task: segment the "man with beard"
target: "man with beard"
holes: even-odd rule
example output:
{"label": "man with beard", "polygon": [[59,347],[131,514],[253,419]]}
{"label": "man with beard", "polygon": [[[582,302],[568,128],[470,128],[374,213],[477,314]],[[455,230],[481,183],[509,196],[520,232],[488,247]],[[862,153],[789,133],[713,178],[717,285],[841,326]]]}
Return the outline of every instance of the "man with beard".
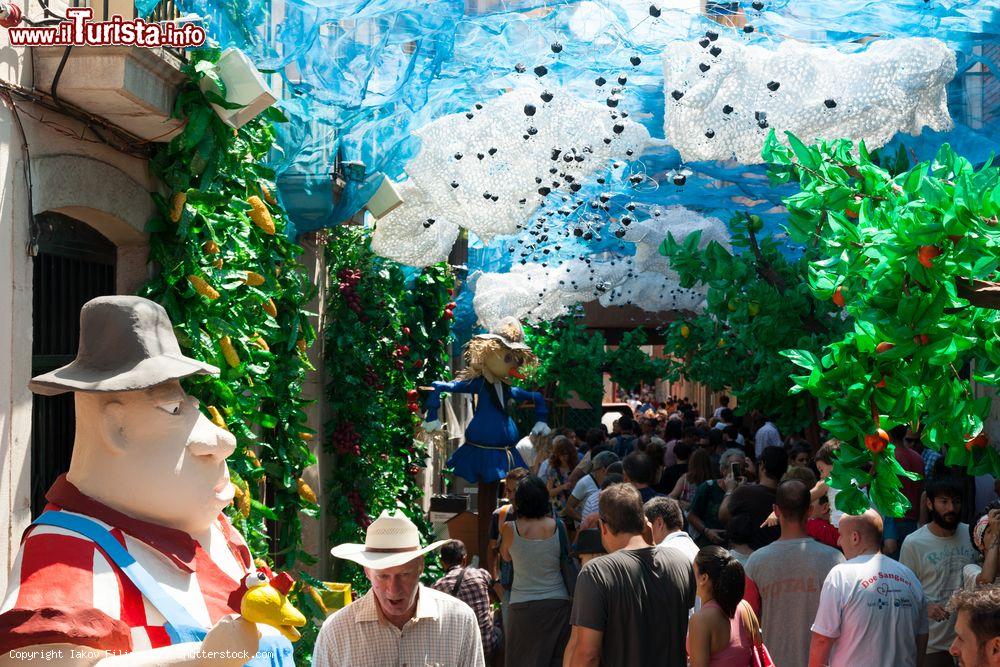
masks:
{"label": "man with beard", "polygon": [[945,606],[954,592],[962,587],[962,571],[965,566],[975,561],[975,552],[972,546],[967,525],[959,522],[963,489],[961,483],[953,479],[931,479],[926,486],[926,501],[930,522],[906,538],[900,552],[900,562],[912,570],[920,581],[927,599],[929,634],[925,667],[952,667],[953,661],[948,652],[955,635],[955,620]]}
{"label": "man with beard", "polygon": [[960,591],[953,597],[949,606],[956,614],[956,638],[950,649],[951,655],[957,658],[959,667],[1000,667],[1000,585],[971,590],[967,589]]}

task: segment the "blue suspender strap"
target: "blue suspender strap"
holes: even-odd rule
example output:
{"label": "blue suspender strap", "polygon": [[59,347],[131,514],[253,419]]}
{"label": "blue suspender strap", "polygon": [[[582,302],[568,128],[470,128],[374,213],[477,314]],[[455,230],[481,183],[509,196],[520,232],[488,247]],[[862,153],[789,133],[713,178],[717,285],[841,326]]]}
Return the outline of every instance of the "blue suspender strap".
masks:
{"label": "blue suspender strap", "polygon": [[200,624],[155,581],[152,577],[103,526],[86,517],[59,511],[45,511],[32,524],[59,527],[79,534],[95,542],[104,552],[125,574],[133,583],[147,600],[163,615],[167,622],[165,628],[169,635],[173,644],[200,641],[204,636],[204,630],[198,631]]}

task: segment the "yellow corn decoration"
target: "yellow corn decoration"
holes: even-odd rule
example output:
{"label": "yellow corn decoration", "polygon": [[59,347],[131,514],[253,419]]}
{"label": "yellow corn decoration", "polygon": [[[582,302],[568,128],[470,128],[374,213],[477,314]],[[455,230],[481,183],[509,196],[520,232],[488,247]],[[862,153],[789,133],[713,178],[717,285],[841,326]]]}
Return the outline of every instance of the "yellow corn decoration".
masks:
{"label": "yellow corn decoration", "polygon": [[257,568],[262,569],[269,567],[266,561],[259,557],[254,559],[254,563]]}
{"label": "yellow corn decoration", "polygon": [[269,205],[276,205],[277,202],[272,193],[266,182],[260,181],[258,184],[264,199]]}
{"label": "yellow corn decoration", "polygon": [[272,299],[269,298],[263,305],[264,310],[272,317],[277,317],[277,308]]}
{"label": "yellow corn decoration", "polygon": [[170,221],[176,224],[180,221],[186,201],[186,192],[177,192],[172,197],[170,211]]}
{"label": "yellow corn decoration", "polygon": [[265,278],[261,274],[251,271],[246,272],[245,284],[252,286],[257,286],[261,285],[265,282]]}
{"label": "yellow corn decoration", "polygon": [[258,458],[253,450],[247,449],[246,452],[247,459],[254,465],[254,467],[258,468],[262,467],[260,462]]}
{"label": "yellow corn decoration", "polygon": [[213,240],[207,240],[203,245],[203,251],[207,254],[215,254],[220,252],[220,248],[217,243]]}
{"label": "yellow corn decoration", "polygon": [[275,226],[271,215],[265,204],[257,195],[248,197],[247,203],[252,207],[249,216],[256,226],[267,234],[272,235],[275,233]]}
{"label": "yellow corn decoration", "polygon": [[219,298],[220,295],[218,291],[213,287],[202,277],[194,275],[189,275],[187,278],[189,282],[195,290],[198,293],[213,301]]}
{"label": "yellow corn decoration", "polygon": [[309,592],[311,597],[324,614],[329,614],[328,609],[324,603],[322,598],[318,591],[314,587],[308,586]]}
{"label": "yellow corn decoration", "polygon": [[296,345],[300,353],[305,353],[307,348],[306,342],[304,338],[297,339]]}
{"label": "yellow corn decoration", "polygon": [[254,338],[250,342],[254,345],[260,349],[264,351],[270,351],[269,345],[267,343],[260,334],[256,334]]}
{"label": "yellow corn decoration", "polygon": [[222,269],[224,264],[223,259],[220,257],[215,260],[211,265],[217,269]]}
{"label": "yellow corn decoration", "polygon": [[314,492],[308,484],[301,478],[297,479],[298,493],[302,499],[310,503],[317,504],[317,498]]}
{"label": "yellow corn decoration", "polygon": [[314,434],[306,432],[300,432],[299,435],[302,439],[306,441],[310,441],[314,439]]}
{"label": "yellow corn decoration", "polygon": [[216,406],[210,405],[207,409],[210,414],[212,423],[221,428],[228,431],[229,430],[227,425],[219,410],[218,410]]}
{"label": "yellow corn decoration", "polygon": [[250,514],[251,504],[251,499],[249,489],[239,494],[236,499],[239,510],[241,514],[244,518],[248,518]]}
{"label": "yellow corn decoration", "polygon": [[227,363],[232,367],[238,367],[240,364],[240,359],[235,349],[229,336],[223,336],[220,341],[220,346]]}

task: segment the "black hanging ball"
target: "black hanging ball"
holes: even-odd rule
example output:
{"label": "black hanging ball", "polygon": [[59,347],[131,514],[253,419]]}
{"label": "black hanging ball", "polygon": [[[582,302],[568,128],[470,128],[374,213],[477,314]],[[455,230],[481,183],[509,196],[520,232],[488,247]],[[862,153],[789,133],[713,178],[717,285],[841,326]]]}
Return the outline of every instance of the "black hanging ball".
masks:
{"label": "black hanging ball", "polygon": [[709,46],[710,42],[711,41],[706,38],[702,38],[698,43],[702,48],[706,48]]}
{"label": "black hanging ball", "polygon": [[430,227],[433,223],[434,224],[435,220],[429,218],[422,224],[425,229]]}
{"label": "black hanging ball", "polygon": [[539,65],[534,68],[534,72],[538,77],[545,76],[548,72],[548,68],[543,65]]}
{"label": "black hanging ball", "polygon": [[758,11],[762,10],[764,6],[764,3],[758,0],[755,0],[752,4],[752,8]]}
{"label": "black hanging ball", "polygon": [[627,216],[623,216],[620,221],[620,222],[623,226],[627,226],[631,224],[632,223],[632,219],[631,218]]}
{"label": "black hanging ball", "polygon": [[710,50],[710,54],[714,57],[716,57],[722,52],[721,48],[717,46],[713,46]]}
{"label": "black hanging ball", "polygon": [[624,125],[620,124],[615,124],[612,129],[615,134],[621,134],[624,130],[625,129]]}
{"label": "black hanging ball", "polygon": [[753,25],[747,25],[743,27],[743,32],[748,34],[754,32],[755,29]]}
{"label": "black hanging ball", "polygon": [[699,68],[701,72],[706,72],[710,69],[710,65],[706,63],[699,63]]}
{"label": "black hanging ball", "polygon": [[634,56],[630,57],[630,63],[634,66],[638,66],[641,62],[641,58],[638,56]]}
{"label": "black hanging ball", "polygon": [[459,183],[456,181],[452,181],[450,185],[451,185],[451,187],[456,189],[459,187]]}
{"label": "black hanging ball", "polygon": [[671,92],[671,96],[673,99],[678,101],[682,98],[684,94],[681,90],[675,90]]}
{"label": "black hanging ball", "polygon": [[563,46],[558,42],[553,42],[550,47],[552,51],[552,52],[557,54],[561,52],[563,50]]}
{"label": "black hanging ball", "polygon": [[595,79],[595,85],[599,86],[604,86],[607,82],[605,78],[600,76]]}
{"label": "black hanging ball", "polygon": [[661,9],[651,4],[649,7],[649,15],[654,18],[660,17],[662,12]]}
{"label": "black hanging ball", "polygon": [[542,100],[542,101],[547,103],[551,101],[553,99],[553,95],[551,92],[547,91],[543,91],[540,96]]}
{"label": "black hanging ball", "polygon": [[459,152],[454,154],[454,159],[457,160],[461,160],[463,156],[463,154]]}
{"label": "black hanging ball", "polygon": [[534,127],[532,126],[527,129],[528,136],[529,135],[533,135],[537,134],[538,130]]}
{"label": "black hanging ball", "polygon": [[672,179],[674,185],[679,186],[683,186],[686,182],[686,175],[679,173],[675,173]]}
{"label": "black hanging ball", "polygon": [[472,119],[474,116],[475,115],[471,112],[467,112],[465,115],[467,119]]}
{"label": "black hanging ball", "polygon": [[710,129],[705,132],[705,137],[710,139],[714,138],[715,134],[714,130]]}
{"label": "black hanging ball", "polygon": [[483,153],[477,153],[477,157],[479,160],[483,160],[485,156]]}
{"label": "black hanging ball", "polygon": [[477,103],[474,105],[476,110],[481,110],[483,107],[484,106],[480,103]]}
{"label": "black hanging ball", "polygon": [[614,235],[618,238],[622,238],[626,235],[626,230],[623,228],[619,228],[613,231]]}
{"label": "black hanging ball", "polygon": [[624,86],[627,82],[627,76],[623,75],[620,75],[617,80],[620,85]]}
{"label": "black hanging ball", "polygon": [[550,188],[546,187],[547,186],[543,186],[537,189],[538,194],[542,196],[546,196],[551,192]]}
{"label": "black hanging ball", "polygon": [[612,97],[608,97],[606,101],[607,106],[611,108],[614,108],[618,106],[619,102],[618,98]]}
{"label": "black hanging ball", "polygon": [[837,106],[837,102],[833,99],[828,99],[824,101],[824,104],[827,108],[832,109],[836,107]]}
{"label": "black hanging ball", "polygon": [[488,154],[491,156],[495,155],[497,153],[498,149],[494,147],[492,147],[488,150]]}
{"label": "black hanging ball", "polygon": [[713,31],[706,31],[705,36],[711,41],[715,41],[718,39],[719,35],[717,32]]}
{"label": "black hanging ball", "polygon": [[769,90],[773,92],[778,90],[780,86],[780,83],[776,81],[771,81],[766,84],[766,86]]}
{"label": "black hanging ball", "polygon": [[526,116],[533,116],[536,112],[536,107],[531,104],[526,104],[523,109]]}
{"label": "black hanging ball", "polygon": [[515,66],[515,70],[519,73],[523,73],[527,70],[525,65],[521,63],[517,63]]}

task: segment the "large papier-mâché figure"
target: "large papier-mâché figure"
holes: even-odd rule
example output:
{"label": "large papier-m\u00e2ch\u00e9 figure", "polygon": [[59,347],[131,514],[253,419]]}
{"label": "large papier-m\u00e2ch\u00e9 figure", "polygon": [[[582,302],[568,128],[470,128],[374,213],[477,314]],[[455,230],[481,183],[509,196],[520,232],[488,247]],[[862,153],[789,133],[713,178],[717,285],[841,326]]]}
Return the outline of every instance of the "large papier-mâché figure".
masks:
{"label": "large papier-m\u00e2ch\u00e9 figure", "polygon": [[514,467],[528,467],[515,447],[520,437],[510,411],[518,401],[532,400],[535,405],[536,423],[530,432],[535,435],[548,433],[546,404],[542,394],[509,385],[513,378],[521,378],[520,368],[537,360],[525,342],[523,328],[515,318],[509,317],[501,321],[494,332],[474,336],[465,349],[466,367],[453,382],[433,382],[433,390],[425,403],[426,412],[425,431],[440,429],[438,414],[441,393],[468,393],[476,396],[474,414],[465,431],[465,441],[449,459],[448,464],[459,477],[479,484],[478,505],[480,529],[480,556],[484,558],[487,526],[496,502],[497,483]]}
{"label": "large papier-m\u00e2ch\u00e9 figure", "polygon": [[[237,445],[234,436],[201,414],[198,401],[186,394],[178,380],[196,374],[218,374],[215,367],[182,355],[164,308],[140,297],[117,296],[96,298],[82,307],[79,355],[71,364],[33,379],[31,389],[42,395],[75,392],[76,432],[70,469],[48,490],[46,511],[25,531],[0,611],[0,665],[22,665],[28,656],[63,665],[218,665],[292,665],[292,626],[279,630],[238,617],[242,609],[265,623],[280,617],[290,625],[305,623],[300,614],[262,614],[262,598],[284,602],[289,580],[256,570],[248,548],[221,510],[232,502],[234,491],[225,461]],[[278,590],[266,597],[265,581]]]}

